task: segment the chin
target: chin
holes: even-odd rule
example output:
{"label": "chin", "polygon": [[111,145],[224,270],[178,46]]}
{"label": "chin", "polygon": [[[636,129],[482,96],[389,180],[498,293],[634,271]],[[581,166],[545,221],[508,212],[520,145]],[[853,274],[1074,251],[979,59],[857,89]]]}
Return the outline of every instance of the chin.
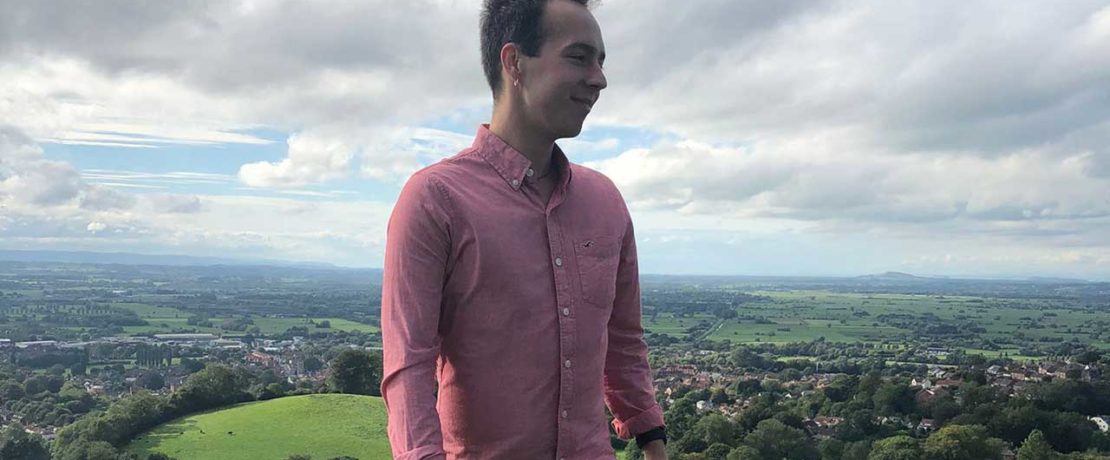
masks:
{"label": "chin", "polygon": [[583,122],[579,122],[577,123],[570,123],[562,127],[559,131],[559,138],[570,138],[578,136],[581,132],[583,127]]}
{"label": "chin", "polygon": [[576,137],[580,134],[582,130],[582,126],[578,125],[577,127],[570,130],[562,137],[567,138],[571,138]]}

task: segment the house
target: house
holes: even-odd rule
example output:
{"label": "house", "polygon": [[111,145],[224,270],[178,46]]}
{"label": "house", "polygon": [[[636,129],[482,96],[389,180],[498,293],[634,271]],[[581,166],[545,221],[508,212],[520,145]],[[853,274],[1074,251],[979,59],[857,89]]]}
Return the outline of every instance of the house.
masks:
{"label": "house", "polygon": [[45,340],[43,341],[34,341],[18,342],[15,344],[17,348],[26,349],[38,349],[53,348],[57,346],[57,341],[51,340]]}
{"label": "house", "polygon": [[215,335],[204,333],[183,333],[179,334],[155,334],[154,337],[159,341],[175,343],[186,342],[212,342],[218,339]]}
{"label": "house", "polygon": [[93,396],[98,396],[103,395],[106,393],[105,389],[103,385],[98,385],[88,381],[87,380],[84,384],[87,393]]}
{"label": "house", "polygon": [[946,357],[950,352],[949,348],[934,347],[927,347],[926,354],[931,357],[939,357],[937,358]]}
{"label": "house", "polygon": [[1000,377],[990,382],[991,386],[998,389],[1003,390],[1008,394],[1014,382],[1011,378],[1007,377]]}
{"label": "house", "polygon": [[917,379],[919,378],[915,378],[911,380],[911,386],[916,387],[920,387],[923,389],[930,389],[933,385],[929,379],[925,378]]}
{"label": "house", "polygon": [[919,433],[926,433],[930,432],[935,431],[936,427],[933,419],[923,418],[919,423],[916,428]]}
{"label": "house", "polygon": [[881,417],[877,417],[877,422],[882,425],[892,425],[902,427],[909,429],[913,429],[915,425],[912,421],[900,416],[883,416]]}
{"label": "house", "polygon": [[935,382],[935,388],[951,388],[958,387],[963,384],[963,381],[959,379],[942,379]]}
{"label": "house", "polygon": [[844,419],[840,417],[824,416],[818,416],[811,419],[807,419],[803,421],[803,426],[812,436],[820,438],[828,438],[835,435],[837,426],[842,423]]}
{"label": "house", "polygon": [[940,397],[946,396],[950,393],[942,388],[921,389],[915,396],[915,401],[920,405],[926,404]]}
{"label": "house", "polygon": [[1101,416],[1093,416],[1088,419],[1095,423],[1099,430],[1104,433],[1110,431],[1110,416],[1106,415]]}
{"label": "house", "polygon": [[1097,367],[1089,365],[1085,365],[1082,371],[1081,376],[1081,380],[1086,382],[1090,382],[1098,380],[1101,378],[1101,370]]}

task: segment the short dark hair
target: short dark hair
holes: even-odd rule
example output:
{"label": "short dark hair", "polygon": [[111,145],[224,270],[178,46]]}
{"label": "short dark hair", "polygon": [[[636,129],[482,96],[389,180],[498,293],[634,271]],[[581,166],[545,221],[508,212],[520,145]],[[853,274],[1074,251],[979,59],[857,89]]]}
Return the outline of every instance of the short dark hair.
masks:
{"label": "short dark hair", "polygon": [[[495,98],[497,98],[501,82],[501,73],[500,50],[507,43],[516,43],[525,55],[534,57],[538,55],[544,38],[541,28],[543,13],[547,3],[554,0],[485,0],[480,22],[480,41],[483,65],[487,80]],[[588,7],[591,0],[569,0]]]}

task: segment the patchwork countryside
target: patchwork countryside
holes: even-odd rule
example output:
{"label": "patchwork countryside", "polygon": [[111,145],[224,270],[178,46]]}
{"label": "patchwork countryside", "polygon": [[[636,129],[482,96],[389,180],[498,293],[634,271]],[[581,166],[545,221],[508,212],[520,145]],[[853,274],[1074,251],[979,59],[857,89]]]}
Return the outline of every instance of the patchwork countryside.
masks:
{"label": "patchwork countryside", "polygon": [[[670,459],[760,459],[1107,458],[1110,447],[1110,383],[1105,375],[1110,358],[1110,284],[1066,279],[972,280],[887,273],[843,278],[642,276],[642,318],[658,398],[665,411]],[[23,260],[0,263],[0,457],[79,459],[377,459],[390,457],[381,397],[380,270],[303,266],[165,265]],[[643,458],[637,446],[611,435],[614,454],[623,460]]]}

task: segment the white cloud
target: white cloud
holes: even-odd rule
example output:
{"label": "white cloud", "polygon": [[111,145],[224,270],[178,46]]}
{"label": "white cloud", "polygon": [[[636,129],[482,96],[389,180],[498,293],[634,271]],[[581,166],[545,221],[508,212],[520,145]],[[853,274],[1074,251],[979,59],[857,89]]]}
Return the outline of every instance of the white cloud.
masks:
{"label": "white cloud", "polygon": [[342,140],[332,137],[319,136],[312,133],[299,133],[288,138],[288,157],[278,162],[260,162],[245,164],[240,168],[239,179],[246,185],[256,187],[293,187],[345,177],[348,173],[350,160],[353,154],[353,147]]}
{"label": "white cloud", "polygon": [[0,124],[0,204],[9,205],[18,204],[40,206],[52,206],[67,202],[77,197],[84,185],[75,169],[67,163],[44,159],[40,148],[16,128]]}
{"label": "white cloud", "polygon": [[[994,268],[1021,263],[1050,267],[1106,267],[1110,186],[1110,8],[1100,1],[1080,0],[1047,8],[1037,1],[912,2],[710,0],[678,4],[661,0],[608,0],[595,10],[607,42],[609,84],[589,120],[591,126],[636,127],[668,141],[591,163],[612,176],[632,204],[648,246],[700,247],[704,256],[723,246],[756,253],[764,259],[799,260],[800,248],[828,256],[832,265],[860,253],[860,270],[900,260],[922,270],[954,264]],[[308,185],[359,177],[396,186],[413,171],[470,145],[470,135],[413,127],[434,120],[460,127],[486,116],[489,98],[479,63],[476,26],[480,2],[420,1],[387,4],[379,1],[321,5],[292,2],[101,4],[11,2],[0,22],[0,120],[29,135],[0,134],[0,233],[10,241],[79,245],[109,245],[315,258],[373,259],[387,205]],[[245,162],[236,174],[84,170],[44,157],[36,142],[143,148],[156,156],[164,145],[264,145],[259,129],[290,134],[284,159]],[[227,186],[236,182],[314,201],[151,193],[194,186]],[[612,138],[598,141],[566,140],[560,145],[589,159],[635,145]],[[719,259],[720,268],[752,254]]]}
{"label": "white cloud", "polygon": [[[895,147],[895,151],[961,149],[986,154],[1066,139],[1071,133],[1110,120],[1110,86],[1103,84],[1110,73],[1110,40],[1104,40],[1108,11],[1104,2],[1078,1],[1047,9],[1038,1],[920,2],[905,1],[866,3],[850,1],[822,2],[764,7],[747,2],[699,2],[676,10],[660,0],[609,2],[597,11],[608,39],[610,85],[598,103],[595,117],[609,122],[674,130],[689,138],[712,142],[744,142],[817,130],[856,128],[859,141]],[[762,18],[758,26],[728,29],[717,25],[753,17]],[[679,34],[655,32],[672,28],[694,30],[699,40],[675,39]],[[714,18],[705,30],[695,25],[694,18]],[[1104,142],[1088,145],[1104,150]]]}
{"label": "white cloud", "polygon": [[80,208],[99,211],[118,209],[128,209],[135,205],[135,197],[129,194],[125,193],[109,188],[97,186],[87,186],[80,198]]}

